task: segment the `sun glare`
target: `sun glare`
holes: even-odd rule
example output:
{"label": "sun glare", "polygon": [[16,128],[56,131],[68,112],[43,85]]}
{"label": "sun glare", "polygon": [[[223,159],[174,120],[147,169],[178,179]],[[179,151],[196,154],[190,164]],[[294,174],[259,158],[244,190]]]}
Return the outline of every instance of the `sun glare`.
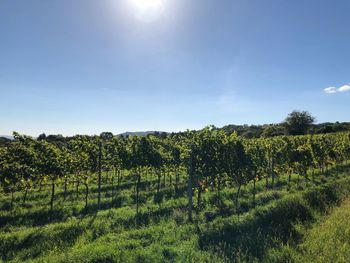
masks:
{"label": "sun glare", "polygon": [[164,0],[129,0],[132,6],[135,11],[136,17],[140,20],[147,22],[151,22],[157,20],[162,15],[164,7]]}
{"label": "sun glare", "polygon": [[162,4],[163,6],[163,1],[161,0],[130,0],[132,4],[136,7],[140,9],[148,9],[161,8]]}

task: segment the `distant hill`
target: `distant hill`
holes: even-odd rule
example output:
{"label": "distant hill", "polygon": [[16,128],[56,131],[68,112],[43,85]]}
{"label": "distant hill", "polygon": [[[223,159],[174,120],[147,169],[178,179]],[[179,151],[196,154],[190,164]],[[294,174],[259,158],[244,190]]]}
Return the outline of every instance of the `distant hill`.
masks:
{"label": "distant hill", "polygon": [[126,136],[137,136],[144,137],[151,134],[154,135],[168,134],[167,132],[159,131],[141,131],[137,132],[125,132],[117,135],[125,137]]}
{"label": "distant hill", "polygon": [[9,135],[0,135],[0,138],[4,138],[12,140],[13,138],[13,136]]}

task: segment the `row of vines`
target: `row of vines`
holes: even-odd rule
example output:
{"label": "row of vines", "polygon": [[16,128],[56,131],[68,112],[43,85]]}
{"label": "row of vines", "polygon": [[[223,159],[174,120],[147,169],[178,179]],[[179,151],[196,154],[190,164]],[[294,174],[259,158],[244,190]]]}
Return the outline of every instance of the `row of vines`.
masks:
{"label": "row of vines", "polygon": [[241,187],[253,183],[253,198],[255,198],[255,183],[260,180],[266,180],[266,187],[273,189],[277,178],[281,175],[288,175],[290,183],[292,174],[296,174],[308,181],[314,181],[315,169],[327,176],[329,167],[333,165],[339,166],[350,159],[350,133],[340,133],[320,135],[288,136],[254,139],[242,139],[234,133],[228,136],[224,131],[208,127],[200,131],[190,131],[161,138],[155,136],[122,138],[105,133],[100,136],[75,136],[67,139],[63,142],[52,143],[45,140],[38,140],[14,132],[14,140],[0,148],[0,182],[2,191],[12,196],[11,207],[13,202],[13,193],[23,191],[23,202],[25,204],[28,192],[49,185],[51,191],[50,206],[51,212],[54,206],[56,186],[63,186],[64,191],[63,198],[66,199],[67,190],[72,184],[84,186],[85,190],[84,200],[87,208],[89,190],[92,186],[98,189],[98,209],[100,209],[101,189],[102,180],[106,181],[113,191],[117,191],[124,177],[132,178],[135,184],[135,206],[138,213],[139,204],[140,184],[154,184],[154,202],[161,202],[160,190],[165,186],[165,178],[168,178],[169,186],[173,187],[175,194],[179,192],[179,187],[187,186],[189,220],[192,220],[192,196],[196,194],[197,208],[200,209],[202,194],[206,191],[216,191],[218,195],[224,187],[234,187],[236,191],[235,205],[238,210]]}

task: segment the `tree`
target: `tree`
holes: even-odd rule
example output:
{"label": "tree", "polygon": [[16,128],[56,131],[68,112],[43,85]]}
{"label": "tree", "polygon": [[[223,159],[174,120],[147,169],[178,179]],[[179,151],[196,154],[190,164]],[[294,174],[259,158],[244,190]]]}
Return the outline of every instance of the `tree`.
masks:
{"label": "tree", "polygon": [[47,134],[44,133],[40,134],[37,138],[38,141],[45,140],[46,139],[46,135]]}
{"label": "tree", "polygon": [[112,132],[103,132],[100,134],[100,138],[106,141],[113,139],[114,136]]}
{"label": "tree", "polygon": [[309,112],[305,111],[292,111],[287,117],[284,122],[284,126],[287,134],[290,135],[303,135],[307,134],[310,128],[315,121],[315,117],[312,116]]}

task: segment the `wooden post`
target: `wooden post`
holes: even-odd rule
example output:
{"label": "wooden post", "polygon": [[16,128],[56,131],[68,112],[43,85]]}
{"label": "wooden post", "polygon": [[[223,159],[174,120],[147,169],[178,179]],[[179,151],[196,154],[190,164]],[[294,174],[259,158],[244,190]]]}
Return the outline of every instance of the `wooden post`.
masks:
{"label": "wooden post", "polygon": [[65,176],[64,185],[64,201],[66,201],[67,193],[67,176]]}
{"label": "wooden post", "polygon": [[136,193],[136,214],[138,217],[139,209],[139,189],[141,181],[141,175],[139,172],[137,175]]}
{"label": "wooden post", "polygon": [[50,220],[52,220],[53,210],[54,197],[55,193],[55,181],[56,180],[52,179],[52,189],[51,193],[50,208]]}
{"label": "wooden post", "polygon": [[102,141],[100,141],[99,146],[98,164],[98,210],[100,210],[101,200],[101,184],[102,168]]}
{"label": "wooden post", "polygon": [[88,208],[88,199],[89,189],[87,181],[85,184],[86,191],[85,192],[85,210],[87,214]]}
{"label": "wooden post", "polygon": [[272,156],[271,158],[271,170],[272,182],[272,186],[271,186],[273,190],[274,186],[275,179],[274,164],[274,160]]}
{"label": "wooden post", "polygon": [[192,213],[192,206],[193,208],[192,199],[192,190],[193,172],[193,162],[192,149],[191,152],[189,161],[188,174],[188,220],[191,222],[193,222]]}

